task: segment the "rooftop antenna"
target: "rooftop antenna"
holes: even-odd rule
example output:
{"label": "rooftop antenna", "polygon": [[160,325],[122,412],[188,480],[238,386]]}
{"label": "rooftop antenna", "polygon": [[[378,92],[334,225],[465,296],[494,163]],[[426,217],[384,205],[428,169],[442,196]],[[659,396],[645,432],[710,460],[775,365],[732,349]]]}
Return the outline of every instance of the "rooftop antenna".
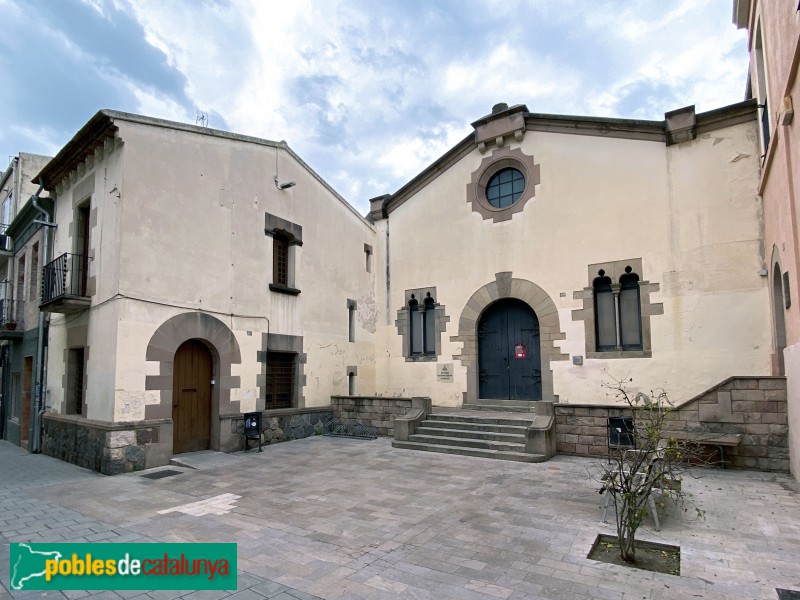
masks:
{"label": "rooftop antenna", "polygon": [[196,124],[202,127],[208,127],[208,123],[209,121],[207,113],[197,109]]}

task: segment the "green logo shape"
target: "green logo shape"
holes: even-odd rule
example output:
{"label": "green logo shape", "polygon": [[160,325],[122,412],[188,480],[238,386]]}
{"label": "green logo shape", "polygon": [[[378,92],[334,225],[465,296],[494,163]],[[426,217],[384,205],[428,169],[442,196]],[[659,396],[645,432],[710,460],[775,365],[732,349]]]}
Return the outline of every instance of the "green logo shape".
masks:
{"label": "green logo shape", "polygon": [[237,547],[235,543],[51,543],[11,543],[10,548],[10,590],[235,590],[237,586]]}

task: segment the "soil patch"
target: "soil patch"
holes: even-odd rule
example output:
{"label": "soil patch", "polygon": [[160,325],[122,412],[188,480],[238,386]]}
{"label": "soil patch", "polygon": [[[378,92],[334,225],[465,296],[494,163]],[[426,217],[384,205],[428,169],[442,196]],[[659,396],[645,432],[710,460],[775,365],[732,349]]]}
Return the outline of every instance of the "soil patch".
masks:
{"label": "soil patch", "polygon": [[620,558],[618,541],[616,536],[599,534],[587,558],[602,562],[673,575],[680,575],[680,548],[676,546],[638,540],[635,542],[637,563],[627,563]]}

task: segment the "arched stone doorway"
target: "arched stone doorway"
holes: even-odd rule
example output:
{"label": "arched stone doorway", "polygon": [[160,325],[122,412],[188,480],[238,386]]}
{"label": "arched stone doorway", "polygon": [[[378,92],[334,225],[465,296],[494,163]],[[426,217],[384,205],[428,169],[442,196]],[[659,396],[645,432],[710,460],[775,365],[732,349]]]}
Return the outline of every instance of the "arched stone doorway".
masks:
{"label": "arched stone doorway", "polygon": [[212,409],[213,356],[202,340],[191,339],[181,344],[175,354],[174,361],[172,406],[173,430],[173,454],[209,449],[210,444]]}
{"label": "arched stone doorway", "polygon": [[[210,430],[207,448],[220,450],[220,415],[240,412],[239,401],[230,401],[230,390],[240,387],[240,376],[231,376],[231,365],[241,363],[241,354],[234,334],[222,321],[204,313],[184,313],[168,319],[152,335],[146,351],[146,360],[159,362],[159,375],[147,375],[145,381],[145,389],[160,391],[160,403],[145,406],[145,419],[174,419],[173,413],[176,387],[175,375],[176,363],[181,357],[177,352],[188,341],[202,345],[211,356],[210,401]],[[173,422],[172,439],[175,448],[175,431]],[[202,354],[199,348],[195,347],[197,354]],[[188,391],[194,386],[186,385]]]}
{"label": "arched stone doorway", "polygon": [[479,397],[483,399],[506,400],[542,400],[541,381],[540,335],[538,318],[530,306],[518,299],[506,298],[494,302],[482,313],[478,325],[479,385]]}
{"label": "arched stone doorway", "polygon": [[513,278],[512,272],[502,272],[495,275],[495,280],[483,286],[472,295],[463,310],[459,319],[458,336],[451,336],[451,341],[462,343],[461,353],[452,357],[460,362],[467,368],[467,388],[463,395],[463,404],[470,404],[478,401],[480,392],[479,379],[479,355],[478,324],[484,311],[498,299],[515,298],[530,307],[538,319],[540,336],[539,348],[541,365],[541,400],[557,401],[553,391],[553,374],[550,365],[553,361],[568,360],[569,356],[554,345],[555,341],[565,339],[565,334],[561,331],[557,308],[547,293],[537,285],[527,280]]}

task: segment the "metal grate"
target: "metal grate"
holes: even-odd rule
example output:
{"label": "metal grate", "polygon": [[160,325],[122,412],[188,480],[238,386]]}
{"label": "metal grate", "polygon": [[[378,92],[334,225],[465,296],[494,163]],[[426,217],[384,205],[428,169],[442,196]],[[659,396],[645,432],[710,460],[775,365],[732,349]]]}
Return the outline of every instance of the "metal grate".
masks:
{"label": "metal grate", "polygon": [[361,439],[377,439],[378,435],[378,428],[368,423],[345,423],[335,418],[325,422],[323,435],[335,437],[345,437]]}
{"label": "metal grate", "polygon": [[164,470],[140,475],[140,477],[155,480],[181,474],[181,471],[166,469],[168,470]]}
{"label": "metal grate", "polygon": [[295,372],[295,363],[296,353],[285,353],[267,352],[267,370],[266,409],[292,408]]}

